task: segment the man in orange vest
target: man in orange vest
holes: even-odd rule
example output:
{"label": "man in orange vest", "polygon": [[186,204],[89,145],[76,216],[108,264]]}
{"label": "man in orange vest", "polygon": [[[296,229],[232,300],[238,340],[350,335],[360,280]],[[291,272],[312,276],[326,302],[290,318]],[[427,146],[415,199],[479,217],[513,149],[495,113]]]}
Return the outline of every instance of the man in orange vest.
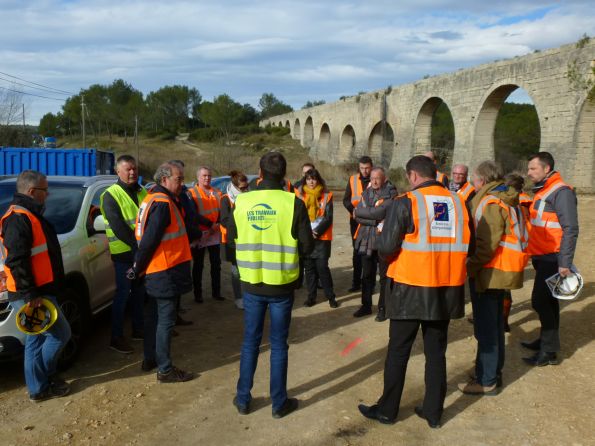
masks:
{"label": "man in orange vest", "polygon": [[451,192],[436,180],[436,167],[426,156],[418,155],[409,160],[406,166],[406,175],[413,190],[394,199],[388,209],[378,245],[379,254],[390,263],[387,273],[391,285],[386,297],[386,315],[390,320],[389,341],[384,373],[384,391],[378,402],[371,406],[359,405],[360,412],[365,416],[385,424],[393,424],[397,419],[409,356],[418,331],[422,327],[424,342],[426,391],[423,405],[415,408],[416,414],[425,419],[432,428],[439,428],[446,391],[446,360],[447,336],[450,319],[464,317],[464,284],[466,277],[466,261],[471,234],[467,209],[459,196]]}
{"label": "man in orange vest", "polygon": [[[447,175],[437,170],[436,176],[436,180],[441,183],[447,188],[449,187],[449,179]],[[432,151],[428,151],[423,155],[427,157],[437,166],[437,161],[435,155]]]}
{"label": "man in orange vest", "polygon": [[452,181],[450,181],[449,188],[450,190],[459,194],[463,199],[466,203],[470,203],[473,198],[476,194],[475,189],[472,184],[468,181],[468,166],[461,164],[454,164],[452,171]]}
{"label": "man in orange vest", "polygon": [[534,184],[533,189],[535,193],[529,209],[530,218],[529,249],[536,272],[532,294],[532,305],[539,316],[541,326],[540,337],[532,342],[521,342],[523,346],[536,352],[533,356],[522,359],[529,364],[535,366],[558,365],[557,353],[560,349],[559,329],[560,317],[559,300],[553,297],[545,280],[558,272],[563,277],[570,275],[579,232],[576,196],[572,188],[563,181],[561,175],[554,170],[554,158],[549,152],[540,152],[530,157],[527,174]]}
{"label": "man in orange vest", "polygon": [[210,240],[207,244],[200,247],[194,243],[192,247],[193,265],[192,272],[195,300],[198,304],[203,302],[202,285],[202,275],[204,267],[204,261],[206,250],[209,255],[212,298],[220,301],[225,299],[221,294],[221,259],[220,254],[221,232],[219,221],[220,215],[220,203],[222,194],[219,190],[211,186],[212,172],[209,167],[203,166],[197,170],[197,184],[189,190],[200,215],[210,221],[210,225],[199,224],[199,228],[203,231],[202,244],[206,240]]}
{"label": "man in orange vest", "polygon": [[502,385],[502,372],[505,356],[505,345],[503,303],[507,290],[520,289],[523,285],[523,272],[528,261],[527,246],[528,236],[519,205],[519,192],[513,187],[507,186],[504,181],[501,166],[492,161],[485,161],[478,165],[473,175],[473,181],[477,193],[471,204],[471,215],[474,222],[476,243],[474,252],[467,262],[468,275],[473,280],[471,294],[474,322],[474,333],[478,343],[474,377],[471,381],[459,385],[459,390],[466,394],[477,395],[497,395]]}
{"label": "man in orange vest", "polygon": [[133,266],[128,272],[128,279],[133,280],[143,276],[148,299],[145,317],[144,348],[144,359],[141,367],[143,371],[150,371],[157,367],[157,380],[162,383],[170,383],[187,381],[193,379],[194,375],[179,369],[173,365],[170,356],[170,347],[172,332],[177,316],[177,303],[179,296],[190,291],[192,287],[190,271],[192,257],[185,227],[182,209],[178,199],[184,183],[183,172],[177,164],[165,163],[158,167],[154,177],[156,185],[141,203],[135,226],[135,234],[138,244]]}
{"label": "man in orange vest", "polygon": [[372,159],[368,156],[362,156],[359,160],[359,173],[350,177],[346,187],[343,199],[343,204],[349,213],[350,217],[350,229],[353,247],[352,262],[353,270],[352,287],[347,291],[353,292],[361,290],[362,274],[362,259],[355,247],[355,240],[354,238],[358,225],[354,217],[354,211],[361,199],[363,191],[367,188],[370,182],[370,176],[373,166]]}
{"label": "man in orange vest", "polygon": [[58,313],[57,321],[46,331],[40,334],[26,336],[24,356],[24,372],[30,400],[36,402],[67,395],[71,387],[55,373],[60,353],[71,337],[71,328],[60,308],[55,297],[59,292],[64,276],[61,250],[57,236],[51,223],[43,217],[44,204],[49,194],[46,176],[38,171],[26,170],[20,173],[16,182],[16,193],[1,221],[0,251],[4,261],[4,271],[9,300],[12,311],[17,311],[25,305],[32,307],[42,306],[42,298],[48,299],[56,306]]}

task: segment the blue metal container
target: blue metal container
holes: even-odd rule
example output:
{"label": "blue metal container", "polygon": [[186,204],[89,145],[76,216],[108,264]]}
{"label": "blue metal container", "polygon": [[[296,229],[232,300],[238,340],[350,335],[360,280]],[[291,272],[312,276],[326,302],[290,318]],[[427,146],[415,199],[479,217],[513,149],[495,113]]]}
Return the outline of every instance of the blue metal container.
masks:
{"label": "blue metal container", "polygon": [[50,149],[28,148],[0,148],[0,175],[18,175],[21,171],[29,169],[36,170],[48,175],[85,176],[90,176],[106,174],[114,174],[115,159],[113,152],[105,152],[94,149]]}

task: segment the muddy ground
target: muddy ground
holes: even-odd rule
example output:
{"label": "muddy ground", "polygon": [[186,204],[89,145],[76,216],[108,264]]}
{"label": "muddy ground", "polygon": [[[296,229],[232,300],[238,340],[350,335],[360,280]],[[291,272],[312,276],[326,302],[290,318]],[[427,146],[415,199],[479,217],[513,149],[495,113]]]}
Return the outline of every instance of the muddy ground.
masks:
{"label": "muddy ground", "polygon": [[[177,328],[181,335],[174,339],[172,350],[175,365],[200,374],[199,379],[183,384],[158,384],[154,373],[141,372],[142,343],[134,343],[136,352],[127,356],[109,350],[109,313],[94,319],[93,332],[78,362],[63,375],[72,385],[72,395],[38,404],[29,403],[20,364],[0,365],[0,444],[21,446],[49,444],[98,445],[372,445],[419,444],[446,445],[594,445],[595,373],[595,274],[594,257],[595,227],[592,223],[595,196],[582,196],[579,200],[581,231],[575,263],[581,268],[586,284],[579,300],[564,304],[561,318],[562,364],[532,369],[520,359],[529,353],[519,346],[519,341],[536,338],[539,323],[529,304],[534,272],[527,268],[524,289],[514,292],[510,334],[506,334],[507,352],[503,391],[496,397],[470,397],[457,392],[457,383],[465,381],[475,355],[476,343],[472,336],[472,325],[464,319],[451,322],[447,355],[448,388],[442,429],[432,431],[412,410],[422,400],[424,359],[419,335],[410,361],[401,409],[396,425],[384,426],[361,417],[357,409],[358,402],[374,403],[381,391],[389,322],[377,323],[372,316],[357,320],[351,316],[359,305],[359,295],[346,292],[351,282],[351,251],[346,214],[338,201],[331,266],[340,307],[332,310],[320,295],[317,306],[304,308],[305,291],[297,291],[290,334],[288,393],[300,400],[300,410],[281,420],[272,419],[268,387],[269,346],[265,336],[255,380],[253,410],[249,416],[239,416],[231,403],[238,374],[243,313],[233,306],[227,265],[223,272],[226,301],[220,302],[207,298],[201,306],[185,295],[183,304],[189,311],[183,316],[194,321],[193,326]],[[345,355],[344,349],[359,338],[361,342]]]}

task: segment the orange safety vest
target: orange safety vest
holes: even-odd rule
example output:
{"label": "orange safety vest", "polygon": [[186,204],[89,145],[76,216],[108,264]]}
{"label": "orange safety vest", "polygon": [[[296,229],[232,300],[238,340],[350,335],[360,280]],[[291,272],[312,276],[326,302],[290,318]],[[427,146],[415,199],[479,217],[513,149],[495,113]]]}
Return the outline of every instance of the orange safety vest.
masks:
{"label": "orange safety vest", "polygon": [[[196,185],[189,189],[191,195],[197,207],[199,214],[205,217],[213,223],[217,222],[219,217],[220,207],[221,193],[217,188],[213,188],[206,190]],[[210,229],[203,225],[199,225],[199,228],[204,231]]]}
{"label": "orange safety vest", "polygon": [[533,200],[528,194],[524,192],[519,192],[519,202],[520,208],[524,218],[525,226],[530,234],[531,229],[530,218],[530,214],[529,210]]}
{"label": "orange safety vest", "polygon": [[465,202],[467,201],[472,192],[476,191],[475,190],[474,186],[472,186],[469,182],[465,182],[459,189],[457,192],[462,198]]}
{"label": "orange safety vest", "polygon": [[[226,228],[222,225],[220,225],[221,237],[221,243],[223,244],[227,243],[227,228]],[[224,194],[221,198],[221,202],[225,198],[229,201],[230,205],[230,208],[233,210],[235,207],[235,203],[231,201],[228,194]]]}
{"label": "orange safety vest", "polygon": [[441,186],[434,185],[414,190],[405,194],[411,201],[411,209],[415,232],[405,235],[398,257],[389,265],[387,276],[399,283],[415,286],[429,287],[460,286],[464,284],[466,277],[466,260],[470,241],[469,216],[461,197]]}
{"label": "orange safety vest", "polygon": [[444,180],[449,178],[447,176],[447,175],[439,171],[437,171],[436,177],[436,181],[440,182],[440,183],[444,184]]}
{"label": "orange safety vest", "polygon": [[[31,270],[33,275],[35,286],[38,287],[45,285],[54,281],[54,275],[48,250],[47,244],[47,240],[40,221],[34,214],[24,207],[16,205],[11,205],[0,221],[0,231],[4,220],[14,213],[25,215],[29,220],[31,224],[33,239],[31,249]],[[15,281],[10,269],[5,263],[4,270],[6,274],[6,286],[8,291],[13,292],[17,291]],[[8,254],[4,244],[3,238],[0,234],[0,255],[4,262]]]}
{"label": "orange safety vest", "polygon": [[[285,179],[284,182],[283,190],[287,192],[294,192],[295,190],[293,187],[293,186],[289,180]],[[258,178],[256,181],[256,185],[258,185],[262,182],[262,178]]]}
{"label": "orange safety vest", "polygon": [[[324,192],[320,198],[318,208],[317,217],[323,217],[325,214],[326,206],[333,198],[332,192]],[[317,240],[332,240],[333,225],[331,224],[324,234],[320,235]],[[299,188],[295,189],[296,196],[300,199],[305,202],[305,196],[301,193]]]}
{"label": "orange safety vest", "polygon": [[351,191],[351,202],[354,208],[357,207],[358,203],[361,201],[363,190],[361,182],[359,178],[359,174],[355,175],[352,175],[349,180],[350,187]]}
{"label": "orange safety vest", "polygon": [[522,272],[526,267],[529,257],[527,250],[528,240],[528,232],[524,223],[524,219],[520,208],[510,206],[505,203],[499,198],[493,195],[486,195],[481,200],[476,210],[474,217],[475,228],[483,218],[483,213],[486,207],[491,204],[497,205],[506,211],[508,218],[508,231],[503,232],[498,246],[492,258],[483,268],[490,268],[508,272]]}
{"label": "orange safety vest", "polygon": [[151,207],[154,203],[161,202],[168,204],[170,213],[170,223],[166,228],[159,245],[153,254],[145,273],[148,274],[156,273],[170,269],[182,263],[192,260],[192,257],[184,223],[181,213],[173,201],[165,193],[149,193],[140,205],[135,227],[135,235],[138,242],[142,239],[145,229],[148,214]]}
{"label": "orange safety vest", "polygon": [[552,211],[545,211],[546,201],[555,191],[563,187],[572,188],[568,185],[564,183],[559,173],[556,172],[546,180],[544,187],[534,195],[533,201],[529,209],[530,219],[530,226],[529,251],[530,255],[543,255],[559,252],[562,238],[563,232],[556,213]]}

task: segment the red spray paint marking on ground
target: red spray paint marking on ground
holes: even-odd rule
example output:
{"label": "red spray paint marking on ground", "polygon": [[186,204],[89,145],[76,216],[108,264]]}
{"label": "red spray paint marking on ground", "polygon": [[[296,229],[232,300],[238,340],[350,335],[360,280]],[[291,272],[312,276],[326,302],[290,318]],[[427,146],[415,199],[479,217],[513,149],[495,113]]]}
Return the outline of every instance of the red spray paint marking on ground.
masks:
{"label": "red spray paint marking on ground", "polygon": [[341,356],[345,356],[349,354],[356,346],[363,342],[362,338],[356,338],[355,340],[350,343],[347,347],[345,347],[341,353]]}

